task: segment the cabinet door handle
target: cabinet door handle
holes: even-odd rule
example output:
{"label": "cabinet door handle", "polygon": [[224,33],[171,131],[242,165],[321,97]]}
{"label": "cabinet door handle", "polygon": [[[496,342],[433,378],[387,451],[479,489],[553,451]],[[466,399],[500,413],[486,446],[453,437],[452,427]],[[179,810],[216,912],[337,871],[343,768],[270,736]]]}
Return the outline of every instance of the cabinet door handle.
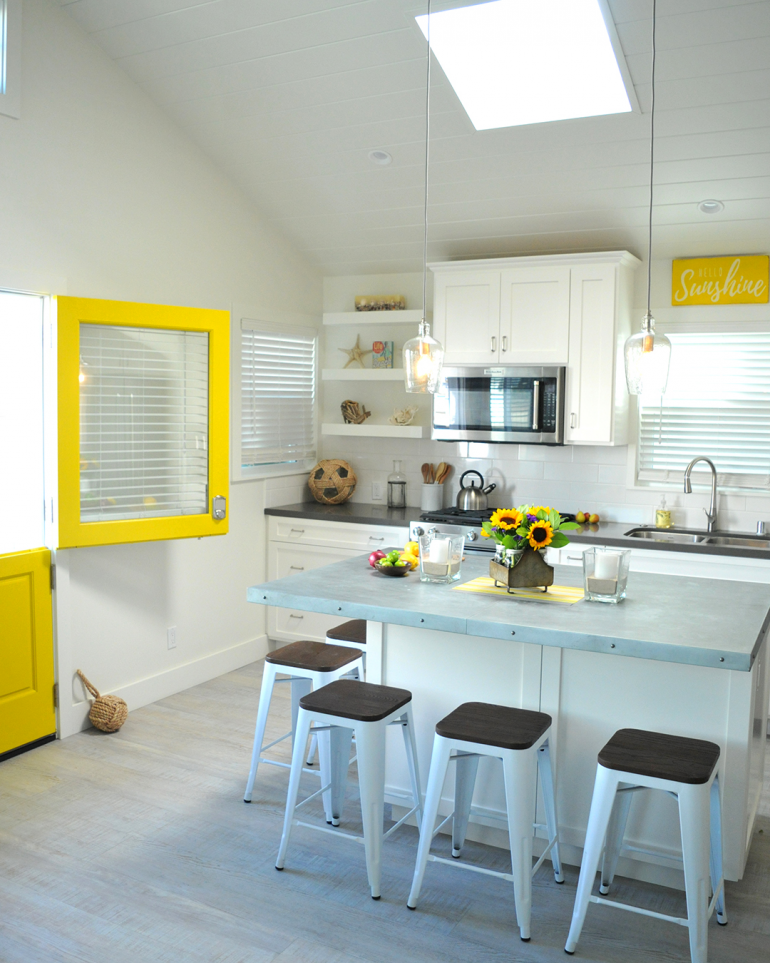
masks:
{"label": "cabinet door handle", "polygon": [[289,617],[295,619],[300,620],[304,619],[304,615],[299,615],[292,613],[291,612]]}
{"label": "cabinet door handle", "polygon": [[304,534],[305,529],[290,528],[290,533]]}
{"label": "cabinet door handle", "polygon": [[373,536],[369,535],[369,540],[377,541],[381,542],[385,540],[383,536]]}
{"label": "cabinet door handle", "polygon": [[291,565],[289,570],[305,571],[304,567],[300,566]]}
{"label": "cabinet door handle", "polygon": [[502,340],[502,350],[503,352],[507,352],[508,348],[508,337],[503,335]]}
{"label": "cabinet door handle", "polygon": [[491,352],[495,353],[497,349],[497,339],[494,335],[491,338],[491,349],[490,347]]}
{"label": "cabinet door handle", "polygon": [[573,428],[573,429],[577,427],[577,414],[573,412],[570,416],[570,427]]}
{"label": "cabinet door handle", "polygon": [[583,556],[579,556],[567,556],[567,560],[583,561],[582,560]]}

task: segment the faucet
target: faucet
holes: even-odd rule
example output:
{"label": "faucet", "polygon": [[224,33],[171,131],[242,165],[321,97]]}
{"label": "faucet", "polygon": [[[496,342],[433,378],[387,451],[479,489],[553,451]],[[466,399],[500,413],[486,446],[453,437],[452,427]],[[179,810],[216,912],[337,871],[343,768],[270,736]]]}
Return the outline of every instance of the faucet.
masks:
{"label": "faucet", "polygon": [[717,474],[716,469],[712,461],[708,458],[704,456],[698,456],[689,463],[684,472],[684,493],[691,493],[692,491],[690,478],[693,467],[700,461],[706,462],[710,468],[712,473],[712,482],[710,506],[708,510],[703,509],[707,516],[707,530],[709,533],[713,531],[716,524],[717,518],[716,497],[717,499]]}

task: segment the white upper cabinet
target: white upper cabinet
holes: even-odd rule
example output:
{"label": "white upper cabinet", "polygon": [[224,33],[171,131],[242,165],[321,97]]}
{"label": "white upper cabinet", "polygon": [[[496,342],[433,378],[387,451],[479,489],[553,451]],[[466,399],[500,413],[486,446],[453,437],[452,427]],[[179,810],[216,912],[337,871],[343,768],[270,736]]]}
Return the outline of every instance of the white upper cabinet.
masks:
{"label": "white upper cabinet", "polygon": [[566,365],[565,438],[567,444],[617,445],[628,443],[628,404],[623,371],[623,345],[630,331],[633,272],[641,262],[626,251],[591,254],[559,255],[431,264],[435,277],[434,330],[445,349],[445,363],[452,365],[496,364],[529,365]]}
{"label": "white upper cabinet", "polygon": [[479,270],[456,273],[437,274],[435,285],[434,306],[434,324],[436,336],[445,348],[445,364],[482,364],[495,363],[499,360],[500,340],[500,271]]}
{"label": "white upper cabinet", "polygon": [[507,268],[501,272],[500,337],[500,363],[531,365],[567,364],[568,358],[568,347],[570,316],[570,267]]}

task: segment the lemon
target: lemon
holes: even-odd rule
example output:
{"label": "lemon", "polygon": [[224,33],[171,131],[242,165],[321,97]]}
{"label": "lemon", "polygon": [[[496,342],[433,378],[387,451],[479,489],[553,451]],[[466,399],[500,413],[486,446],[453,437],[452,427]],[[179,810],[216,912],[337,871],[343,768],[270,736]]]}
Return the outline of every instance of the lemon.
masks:
{"label": "lemon", "polygon": [[410,541],[405,544],[404,550],[404,554],[408,554],[419,558],[419,543],[415,541]]}

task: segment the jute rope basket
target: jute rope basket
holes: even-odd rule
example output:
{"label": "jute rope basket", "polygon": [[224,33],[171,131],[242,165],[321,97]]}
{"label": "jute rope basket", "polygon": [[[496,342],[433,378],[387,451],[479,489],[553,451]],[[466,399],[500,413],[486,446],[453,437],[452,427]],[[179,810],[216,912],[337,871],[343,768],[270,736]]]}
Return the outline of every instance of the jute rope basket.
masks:
{"label": "jute rope basket", "polygon": [[96,728],[106,732],[113,732],[119,730],[127,718],[128,710],[126,702],[120,697],[113,695],[101,695],[97,689],[78,668],[77,673],[88,691],[95,699],[89,713],[89,719]]}

